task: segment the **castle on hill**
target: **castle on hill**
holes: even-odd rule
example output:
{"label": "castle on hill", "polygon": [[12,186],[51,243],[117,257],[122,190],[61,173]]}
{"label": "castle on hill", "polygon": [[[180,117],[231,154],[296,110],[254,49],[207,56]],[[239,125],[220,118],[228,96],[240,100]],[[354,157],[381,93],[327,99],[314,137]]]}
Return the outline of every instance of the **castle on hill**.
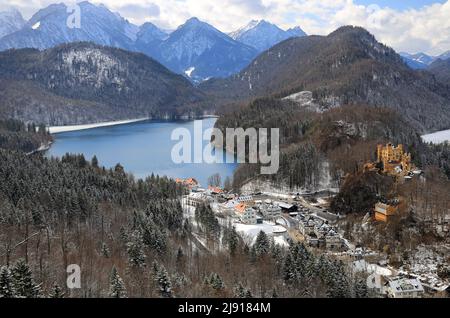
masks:
{"label": "castle on hill", "polygon": [[415,168],[412,162],[412,158],[410,153],[405,152],[404,148],[402,144],[399,144],[396,148],[393,144],[389,143],[385,145],[377,145],[377,163],[370,163],[366,164],[364,168],[366,171],[371,170],[378,170],[382,173],[388,175],[400,177],[405,177],[409,175]]}

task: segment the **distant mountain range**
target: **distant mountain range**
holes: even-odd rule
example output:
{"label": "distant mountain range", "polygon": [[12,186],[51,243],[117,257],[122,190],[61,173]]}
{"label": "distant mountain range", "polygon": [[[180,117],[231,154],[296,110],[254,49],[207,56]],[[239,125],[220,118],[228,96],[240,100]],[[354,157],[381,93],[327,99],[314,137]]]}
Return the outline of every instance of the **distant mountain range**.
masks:
{"label": "distant mountain range", "polygon": [[236,31],[229,34],[235,40],[257,49],[260,53],[279,43],[289,38],[306,36],[306,33],[299,27],[293,28],[286,31],[271,23],[264,20],[258,21],[253,20],[246,26]]}
{"label": "distant mountain range", "polygon": [[445,60],[450,58],[450,51],[448,51],[438,56],[431,56],[424,53],[420,53],[412,54],[404,52],[401,52],[400,54],[408,66],[409,66],[414,69],[425,69],[429,67],[433,62],[439,59]]}
{"label": "distant mountain range", "polygon": [[6,35],[10,34],[19,30],[25,26],[26,22],[23,18],[20,12],[16,10],[9,10],[11,11],[0,12],[0,38],[1,38]]}
{"label": "distant mountain range", "polygon": [[183,76],[175,74],[157,62],[141,53],[135,53],[116,48],[98,46],[90,42],[66,44],[42,51],[31,49],[10,50],[0,53],[0,117],[12,118],[51,125],[75,124],[144,117],[171,118],[178,116],[191,115],[191,107],[198,107],[202,100],[202,94]]}
{"label": "distant mountain range", "polygon": [[450,58],[446,59],[438,59],[433,62],[427,69],[427,70],[435,75],[438,80],[448,85],[448,89],[450,89]]}
{"label": "distant mountain range", "polygon": [[34,14],[29,21],[25,22],[18,11],[0,13],[0,51],[15,48],[36,48],[41,50],[51,48],[60,44],[84,41],[92,42],[96,44],[121,48],[126,50],[142,52],[152,57],[174,72],[181,74],[194,81],[199,82],[212,77],[226,77],[238,72],[245,67],[263,50],[292,36],[303,36],[304,32],[299,27],[285,31],[270,23],[262,21],[246,29],[246,32],[235,32],[236,40],[194,17],[173,32],[168,33],[149,23],[139,26],[134,25],[116,13],[112,12],[102,5],[95,5],[86,1],[78,4],[81,11],[81,28],[69,28],[67,24],[68,17],[72,15],[64,3],[50,5]]}
{"label": "distant mountain range", "polygon": [[255,58],[258,53],[256,49],[234,40],[207,23],[202,22],[196,18],[191,18],[157,45],[151,46],[144,50],[146,54],[150,55],[176,73],[181,73],[196,81],[201,81],[213,77],[226,77],[238,72],[245,67]]}
{"label": "distant mountain range", "polygon": [[403,115],[421,131],[450,127],[450,92],[444,83],[439,82],[429,72],[418,72],[407,67],[400,56],[392,49],[376,41],[375,37],[362,28],[346,26],[339,29],[327,36],[311,36],[286,40],[263,53],[246,68],[239,73],[226,79],[214,79],[203,83],[199,86],[207,95],[215,97],[218,102],[223,104],[271,95],[282,98],[305,91],[312,92],[314,104],[320,105],[323,110],[348,104],[360,104],[393,108]]}

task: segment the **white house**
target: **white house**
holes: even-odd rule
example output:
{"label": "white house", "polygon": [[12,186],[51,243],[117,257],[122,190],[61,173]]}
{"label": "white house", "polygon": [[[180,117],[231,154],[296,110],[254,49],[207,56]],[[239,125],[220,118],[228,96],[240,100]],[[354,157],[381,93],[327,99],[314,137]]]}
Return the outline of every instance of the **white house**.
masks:
{"label": "white house", "polygon": [[424,289],[420,281],[416,279],[400,278],[398,279],[391,280],[386,284],[386,288],[385,290],[388,297],[393,298],[417,298],[421,297],[424,293]]}
{"label": "white house", "polygon": [[236,215],[240,220],[242,223],[247,224],[256,224],[257,222],[257,212],[254,208],[250,207],[249,207],[243,203],[240,203],[240,204],[236,206],[235,211],[236,211]]}

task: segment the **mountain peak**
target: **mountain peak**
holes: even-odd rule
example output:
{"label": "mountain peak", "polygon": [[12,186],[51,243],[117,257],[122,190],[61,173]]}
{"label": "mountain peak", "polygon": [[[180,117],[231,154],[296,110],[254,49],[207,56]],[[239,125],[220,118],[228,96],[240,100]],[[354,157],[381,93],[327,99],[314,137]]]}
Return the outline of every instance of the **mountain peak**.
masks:
{"label": "mountain peak", "polygon": [[15,32],[21,29],[25,24],[26,23],[22,16],[22,14],[15,8],[11,8],[7,10],[6,11],[0,12],[0,38]]}
{"label": "mountain peak", "polygon": [[194,25],[203,24],[205,23],[201,21],[196,17],[192,17],[190,18],[186,21],[184,25]]}
{"label": "mountain peak", "polygon": [[303,29],[299,26],[298,26],[291,28],[286,31],[287,32],[293,37],[300,37],[305,36],[307,35]]}
{"label": "mountain peak", "polygon": [[218,30],[209,24],[200,20],[200,19],[196,17],[191,17],[193,18],[188,19],[185,23],[179,26],[177,30],[192,29],[204,28],[207,29],[214,30],[218,32],[220,32]]}
{"label": "mountain peak", "polygon": [[276,25],[266,20],[252,20],[250,23],[234,32],[230,33],[230,36],[237,41],[241,42],[256,49],[261,52],[287,39],[293,37],[303,36],[307,35],[298,27],[298,29],[292,29],[285,31]]}

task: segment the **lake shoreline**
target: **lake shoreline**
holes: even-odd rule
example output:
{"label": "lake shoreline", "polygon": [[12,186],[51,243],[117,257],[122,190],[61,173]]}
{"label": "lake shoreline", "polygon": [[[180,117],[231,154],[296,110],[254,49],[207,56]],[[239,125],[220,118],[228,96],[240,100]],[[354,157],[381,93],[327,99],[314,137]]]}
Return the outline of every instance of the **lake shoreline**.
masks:
{"label": "lake shoreline", "polygon": [[[107,169],[114,168],[118,163],[122,165],[128,173],[133,175],[137,179],[144,179],[152,174],[172,178],[194,178],[204,185],[208,185],[208,178],[212,175],[219,173],[223,180],[227,177],[232,177],[237,166],[234,162],[221,164],[217,163],[210,164],[203,160],[197,164],[191,152],[191,161],[179,162],[173,158],[174,147],[180,144],[180,140],[173,140],[171,136],[176,129],[188,130],[193,142],[199,137],[202,142],[202,150],[209,144],[195,133],[197,119],[183,120],[184,119],[172,120],[155,119],[127,125],[118,125],[111,127],[75,131],[53,135],[54,143],[44,155],[48,158],[62,158],[66,153],[81,154],[88,159],[96,156],[100,164]],[[202,123],[202,128],[204,132],[214,127],[216,119],[212,118],[205,118]],[[220,156],[232,157],[231,155],[221,149],[215,149]]]}
{"label": "lake shoreline", "polygon": [[127,124],[140,122],[149,120],[151,118],[137,118],[139,119],[134,119],[117,121],[103,122],[88,124],[75,125],[59,126],[51,126],[47,127],[49,133],[53,135],[54,134],[77,131],[92,129],[105,127],[109,127],[114,126]]}
{"label": "lake shoreline", "polygon": [[[132,119],[105,122],[101,122],[89,124],[72,125],[60,126],[48,126],[47,128],[49,133],[53,135],[61,133],[79,131],[98,128],[109,127],[134,123],[142,122],[152,120],[157,120],[159,119],[148,117]],[[201,117],[193,118],[182,118],[178,120],[186,120],[184,121],[193,120],[199,120],[211,118],[220,118],[215,115],[206,115]]]}

